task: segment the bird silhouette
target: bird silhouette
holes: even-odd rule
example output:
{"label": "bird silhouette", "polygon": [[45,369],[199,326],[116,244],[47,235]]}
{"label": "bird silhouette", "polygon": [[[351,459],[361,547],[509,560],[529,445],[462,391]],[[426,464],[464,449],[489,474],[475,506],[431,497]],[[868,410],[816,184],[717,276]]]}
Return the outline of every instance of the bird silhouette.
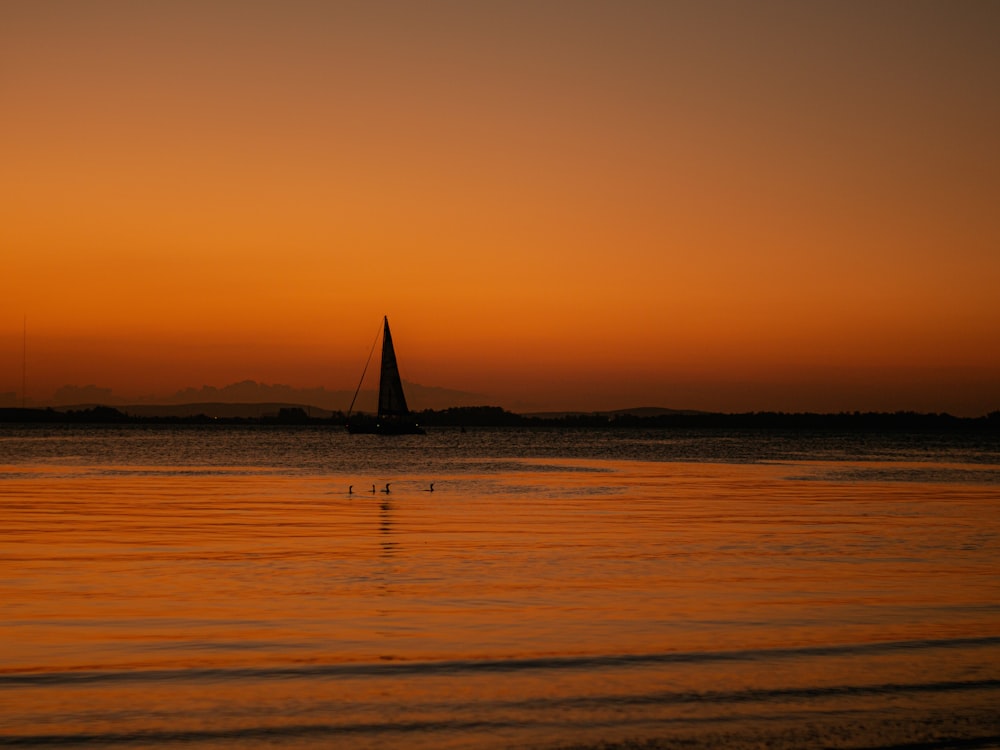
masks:
{"label": "bird silhouette", "polygon": [[375,484],[372,484],[371,493],[375,494],[376,490]]}
{"label": "bird silhouette", "polygon": [[389,486],[390,488],[390,483],[386,483],[385,489],[381,490],[384,493],[389,494],[390,491]]}
{"label": "bird silhouette", "polygon": [[430,483],[429,488],[425,489],[424,491],[430,492],[434,492],[434,482]]}
{"label": "bird silhouette", "polygon": [[353,485],[349,485],[348,495],[349,494],[353,494]]}

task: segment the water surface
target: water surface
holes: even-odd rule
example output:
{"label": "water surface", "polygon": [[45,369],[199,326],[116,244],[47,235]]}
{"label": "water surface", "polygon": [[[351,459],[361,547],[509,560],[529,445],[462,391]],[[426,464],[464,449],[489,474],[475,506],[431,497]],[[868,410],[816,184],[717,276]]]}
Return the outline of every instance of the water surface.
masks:
{"label": "water surface", "polygon": [[1000,463],[995,442],[979,437],[498,430],[391,439],[307,430],[130,428],[4,428],[0,442],[0,746],[359,747],[558,747],[650,738],[680,746],[1000,747]]}

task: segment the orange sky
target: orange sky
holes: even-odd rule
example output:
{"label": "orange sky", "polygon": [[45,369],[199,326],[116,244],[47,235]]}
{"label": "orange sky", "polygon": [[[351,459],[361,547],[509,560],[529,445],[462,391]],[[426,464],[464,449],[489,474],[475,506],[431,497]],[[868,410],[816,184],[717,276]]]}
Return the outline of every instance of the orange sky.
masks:
{"label": "orange sky", "polygon": [[1000,4],[985,2],[417,2],[62,2],[9,0],[0,6],[0,404],[21,403],[23,318],[28,320],[27,399],[42,404],[61,386],[94,384],[127,399],[249,379],[302,387],[353,390],[382,314],[389,314],[405,380],[484,394],[486,402],[518,409],[601,409],[641,405],[728,410],[912,409],[977,415],[1000,407]]}

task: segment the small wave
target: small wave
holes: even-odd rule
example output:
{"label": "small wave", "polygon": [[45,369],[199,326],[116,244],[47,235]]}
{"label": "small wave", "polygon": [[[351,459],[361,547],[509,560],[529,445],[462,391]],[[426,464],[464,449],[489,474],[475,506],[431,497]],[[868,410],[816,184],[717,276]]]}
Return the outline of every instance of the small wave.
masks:
{"label": "small wave", "polygon": [[814,473],[791,475],[784,478],[791,481],[874,482],[909,482],[942,484],[947,483],[993,485],[1000,484],[1000,471],[990,468],[933,466],[889,466],[869,467],[857,466],[844,468],[816,468]]}
{"label": "small wave", "polygon": [[316,737],[328,737],[393,733],[406,734],[465,731],[507,728],[519,725],[509,721],[422,721],[374,723],[313,724],[241,727],[223,729],[155,730],[130,732],[34,734],[28,735],[0,735],[0,747],[36,747],[78,745],[88,746],[186,744],[200,742],[277,740]]}
{"label": "small wave", "polygon": [[751,649],[728,651],[710,651],[562,656],[547,656],[501,659],[477,659],[426,661],[392,661],[295,665],[263,667],[205,667],[178,669],[106,670],[87,670],[52,672],[0,672],[0,687],[69,685],[87,683],[254,680],[321,678],[338,676],[373,677],[507,673],[530,671],[562,671],[625,668],[672,664],[688,664],[785,659],[808,657],[869,655],[932,649],[985,648],[1000,646],[1000,635],[974,638],[935,639],[821,646],[808,646],[779,649]]}
{"label": "small wave", "polygon": [[[984,715],[982,708],[964,709],[948,719],[929,714],[902,720],[865,709],[839,710],[815,706],[804,711],[794,709],[786,702],[798,700],[987,689],[997,689],[999,680],[952,683],[947,682],[910,685],[841,686],[819,688],[693,693],[662,693],[653,695],[542,699],[493,703],[486,707],[487,715],[480,718],[452,718],[272,724],[218,728],[160,729],[97,732],[12,734],[0,735],[0,747],[90,746],[88,747],[194,745],[234,742],[244,745],[253,742],[280,743],[299,740],[360,741],[380,737],[404,743],[417,740],[424,747],[436,737],[455,736],[511,730],[519,732],[586,730],[590,732],[633,726],[630,715],[620,715],[620,708],[632,705],[664,705],[694,702],[722,707],[736,703],[764,703],[764,713],[720,711],[701,716],[668,714],[647,716],[641,725],[646,729],[688,728],[679,742],[573,744],[573,748],[681,747],[782,748],[809,746],[845,747],[844,739],[885,739],[877,745],[849,743],[856,750],[922,750],[996,747],[1000,735],[995,734],[997,723],[992,711]],[[504,716],[493,712],[514,706],[530,710]],[[778,715],[771,710],[772,701],[786,701]],[[616,708],[617,717],[601,710],[610,707]],[[962,736],[946,733],[959,728]],[[901,733],[907,740],[892,741]]]}
{"label": "small wave", "polygon": [[301,473],[301,470],[248,467],[131,467],[97,466],[86,467],[62,466],[52,464],[39,466],[34,471],[0,471],[0,480],[33,480],[48,481],[52,480],[101,478],[196,477],[284,476]]}
{"label": "small wave", "polygon": [[736,691],[699,691],[677,692],[667,691],[628,695],[573,697],[546,699],[531,699],[532,708],[549,707],[553,708],[596,709],[611,703],[617,706],[674,705],[693,703],[703,704],[780,703],[784,705],[789,702],[841,698],[863,698],[877,696],[896,696],[909,694],[950,693],[983,690],[991,691],[1000,689],[1000,679],[984,679],[980,680],[944,681],[921,683],[886,683],[863,685],[836,685],[762,689],[754,688]]}

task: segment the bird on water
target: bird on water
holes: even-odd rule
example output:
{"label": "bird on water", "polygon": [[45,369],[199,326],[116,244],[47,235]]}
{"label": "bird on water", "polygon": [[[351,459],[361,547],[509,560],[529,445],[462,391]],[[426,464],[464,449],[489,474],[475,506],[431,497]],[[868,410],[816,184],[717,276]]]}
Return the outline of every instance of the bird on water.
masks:
{"label": "bird on water", "polygon": [[386,483],[385,489],[381,490],[384,493],[389,494],[390,491],[389,486],[390,488],[390,483]]}

